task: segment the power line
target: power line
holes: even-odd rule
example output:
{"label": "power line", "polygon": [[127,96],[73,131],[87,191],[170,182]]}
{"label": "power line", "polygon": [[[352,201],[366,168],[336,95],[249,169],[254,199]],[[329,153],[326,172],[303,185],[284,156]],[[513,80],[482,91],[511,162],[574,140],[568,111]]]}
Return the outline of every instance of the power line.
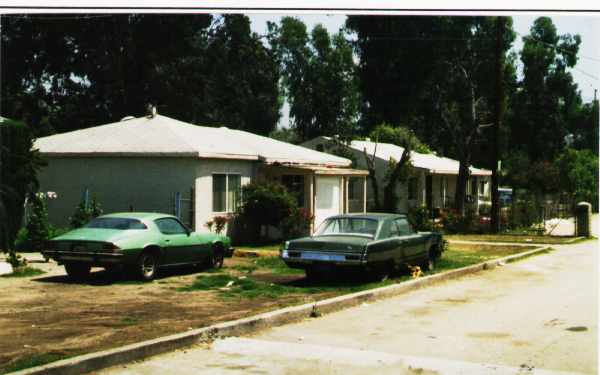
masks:
{"label": "power line", "polygon": [[584,71],[576,67],[574,67],[572,68],[587,76],[591,78],[596,80],[600,80],[598,77]]}

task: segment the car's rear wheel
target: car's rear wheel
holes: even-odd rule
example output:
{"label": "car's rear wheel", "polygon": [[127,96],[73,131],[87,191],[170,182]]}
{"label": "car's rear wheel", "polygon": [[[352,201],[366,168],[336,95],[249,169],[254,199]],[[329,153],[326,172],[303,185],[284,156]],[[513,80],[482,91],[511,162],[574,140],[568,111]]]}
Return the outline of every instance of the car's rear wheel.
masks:
{"label": "car's rear wheel", "polygon": [[216,268],[217,269],[222,268],[224,261],[224,250],[222,245],[218,244],[217,244],[213,246],[212,251],[210,262],[212,268]]}
{"label": "car's rear wheel", "polygon": [[138,274],[142,280],[147,281],[151,281],[156,277],[158,270],[158,258],[154,253],[146,251],[140,255],[138,262]]}
{"label": "car's rear wheel", "polygon": [[89,264],[81,263],[65,263],[65,269],[69,277],[75,280],[82,280],[88,277],[91,269],[91,267]]}

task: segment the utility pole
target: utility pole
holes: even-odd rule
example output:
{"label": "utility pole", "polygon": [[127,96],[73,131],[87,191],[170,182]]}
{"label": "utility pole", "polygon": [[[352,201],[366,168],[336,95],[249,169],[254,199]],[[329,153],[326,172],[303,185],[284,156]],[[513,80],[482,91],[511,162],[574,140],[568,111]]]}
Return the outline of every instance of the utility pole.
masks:
{"label": "utility pole", "polygon": [[491,168],[492,172],[491,185],[491,197],[492,201],[491,210],[491,233],[498,233],[500,229],[500,214],[498,186],[499,142],[499,132],[504,110],[504,58],[505,52],[503,46],[504,33],[506,18],[499,16],[496,19],[497,32],[496,39],[495,62],[496,84],[495,91],[496,97],[494,109],[494,123],[492,131],[491,148]]}

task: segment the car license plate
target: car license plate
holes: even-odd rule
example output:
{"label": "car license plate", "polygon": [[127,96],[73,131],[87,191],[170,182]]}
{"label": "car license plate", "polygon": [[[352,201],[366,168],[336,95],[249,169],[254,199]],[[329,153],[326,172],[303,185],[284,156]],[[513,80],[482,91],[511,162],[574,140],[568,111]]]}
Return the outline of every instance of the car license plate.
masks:
{"label": "car license plate", "polygon": [[344,261],[345,257],[342,255],[331,254],[311,253],[302,253],[302,258],[304,259],[311,260],[332,261]]}

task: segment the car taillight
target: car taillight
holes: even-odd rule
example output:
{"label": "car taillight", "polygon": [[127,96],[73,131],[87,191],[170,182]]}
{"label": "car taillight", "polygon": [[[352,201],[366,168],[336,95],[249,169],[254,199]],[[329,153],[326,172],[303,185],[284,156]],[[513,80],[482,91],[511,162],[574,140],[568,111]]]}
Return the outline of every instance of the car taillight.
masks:
{"label": "car taillight", "polygon": [[103,249],[104,251],[113,252],[117,250],[120,250],[120,247],[112,243],[106,243],[103,245]]}

